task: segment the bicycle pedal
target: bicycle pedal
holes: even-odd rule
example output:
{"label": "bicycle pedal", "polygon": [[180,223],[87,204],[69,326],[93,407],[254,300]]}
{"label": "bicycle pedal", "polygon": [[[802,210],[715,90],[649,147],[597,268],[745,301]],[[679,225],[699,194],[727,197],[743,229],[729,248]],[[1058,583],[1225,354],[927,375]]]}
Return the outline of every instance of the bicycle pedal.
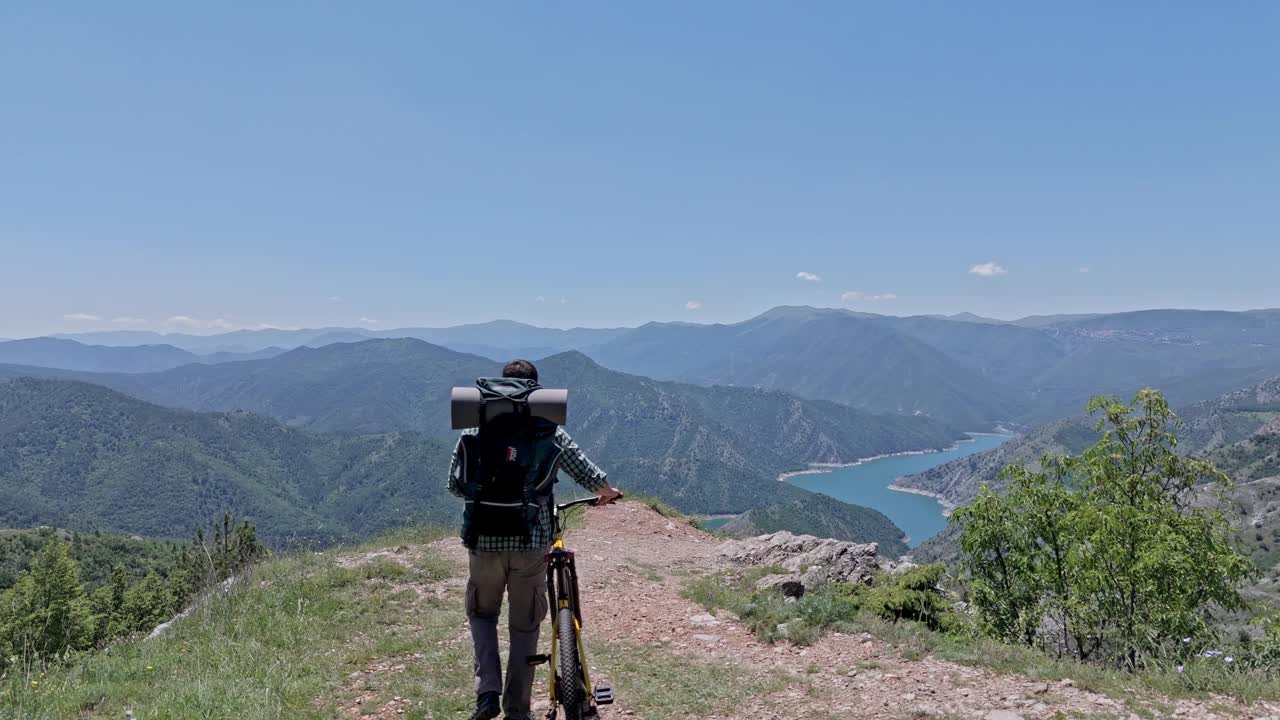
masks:
{"label": "bicycle pedal", "polygon": [[534,655],[527,656],[527,664],[530,666],[536,666],[548,663],[550,662],[550,656],[546,654],[540,654]]}
{"label": "bicycle pedal", "polygon": [[609,705],[614,703],[615,698],[614,693],[611,687],[604,685],[596,685],[593,691],[593,696],[595,704],[600,705]]}

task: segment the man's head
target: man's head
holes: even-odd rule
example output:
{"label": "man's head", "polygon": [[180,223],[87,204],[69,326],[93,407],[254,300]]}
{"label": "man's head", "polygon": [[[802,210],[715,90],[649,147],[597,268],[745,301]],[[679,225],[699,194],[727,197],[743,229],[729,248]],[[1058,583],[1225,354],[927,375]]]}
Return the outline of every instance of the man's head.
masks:
{"label": "man's head", "polygon": [[522,359],[517,359],[511,361],[504,366],[502,376],[508,378],[519,378],[531,380],[537,383],[538,379],[538,372],[535,366],[530,361]]}

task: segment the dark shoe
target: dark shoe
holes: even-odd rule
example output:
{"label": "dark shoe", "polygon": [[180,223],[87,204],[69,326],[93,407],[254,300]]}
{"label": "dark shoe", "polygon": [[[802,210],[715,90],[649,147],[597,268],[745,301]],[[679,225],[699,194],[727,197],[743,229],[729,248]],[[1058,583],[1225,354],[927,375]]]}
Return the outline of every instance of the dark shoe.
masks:
{"label": "dark shoe", "polygon": [[499,696],[498,692],[480,694],[477,698],[475,710],[468,720],[492,720],[501,714]]}

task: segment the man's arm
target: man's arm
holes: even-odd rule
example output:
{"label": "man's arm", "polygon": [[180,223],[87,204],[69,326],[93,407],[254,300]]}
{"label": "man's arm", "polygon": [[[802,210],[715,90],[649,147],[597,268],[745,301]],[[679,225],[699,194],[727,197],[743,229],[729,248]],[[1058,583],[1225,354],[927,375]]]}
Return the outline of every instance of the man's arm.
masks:
{"label": "man's arm", "polygon": [[606,472],[593,463],[563,428],[557,428],[556,441],[563,451],[560,462],[560,468],[582,487],[596,494],[605,505],[622,497],[622,493],[609,485]]}

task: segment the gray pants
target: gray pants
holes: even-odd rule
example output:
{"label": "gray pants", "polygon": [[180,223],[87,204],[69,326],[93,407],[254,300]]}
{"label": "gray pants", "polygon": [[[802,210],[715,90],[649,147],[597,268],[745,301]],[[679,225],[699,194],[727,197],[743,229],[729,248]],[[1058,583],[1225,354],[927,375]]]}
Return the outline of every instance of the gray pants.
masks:
{"label": "gray pants", "polygon": [[[534,670],[527,662],[527,657],[537,653],[540,628],[548,613],[545,551],[470,551],[470,573],[466,590],[466,610],[474,645],[476,693],[502,692],[502,704],[505,716],[515,718],[529,718]],[[510,647],[506,683],[503,689],[497,629],[504,591],[509,597],[509,617]]]}

